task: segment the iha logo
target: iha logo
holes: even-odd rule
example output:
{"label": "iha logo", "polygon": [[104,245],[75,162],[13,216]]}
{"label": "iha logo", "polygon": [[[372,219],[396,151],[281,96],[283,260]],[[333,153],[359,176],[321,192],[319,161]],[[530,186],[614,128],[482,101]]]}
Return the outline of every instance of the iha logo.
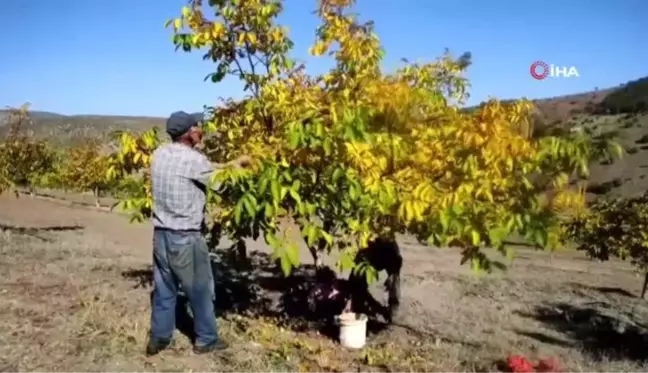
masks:
{"label": "iha logo", "polygon": [[575,66],[559,66],[552,64],[548,64],[542,61],[537,61],[532,63],[530,67],[530,73],[533,78],[537,80],[543,80],[548,77],[556,78],[557,77],[569,78],[572,77],[579,77],[579,73]]}

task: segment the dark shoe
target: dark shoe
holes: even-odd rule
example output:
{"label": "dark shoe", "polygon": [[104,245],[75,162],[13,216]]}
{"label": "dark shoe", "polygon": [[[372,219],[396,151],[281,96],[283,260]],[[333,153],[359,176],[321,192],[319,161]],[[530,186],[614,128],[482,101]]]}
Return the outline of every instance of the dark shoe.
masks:
{"label": "dark shoe", "polygon": [[202,354],[209,353],[211,352],[224,350],[228,348],[228,344],[225,342],[221,340],[216,340],[218,341],[202,346],[194,346],[194,349],[193,349],[196,354]]}
{"label": "dark shoe", "polygon": [[164,340],[158,339],[150,339],[147,345],[146,352],[146,356],[151,356],[156,355],[163,350],[171,346],[172,342],[171,340],[163,339]]}

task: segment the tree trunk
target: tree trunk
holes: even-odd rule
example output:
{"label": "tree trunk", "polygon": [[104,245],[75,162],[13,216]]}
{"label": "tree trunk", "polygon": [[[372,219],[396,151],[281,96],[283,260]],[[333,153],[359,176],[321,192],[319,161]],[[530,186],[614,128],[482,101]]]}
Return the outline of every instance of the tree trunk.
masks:
{"label": "tree trunk", "polygon": [[250,264],[249,259],[247,253],[247,249],[245,241],[239,238],[236,243],[233,254],[234,258],[234,265],[236,269],[242,271],[250,268]]}
{"label": "tree trunk", "polygon": [[95,199],[95,205],[97,208],[101,207],[99,193],[99,188],[95,187],[94,189],[93,187],[93,195]]}
{"label": "tree trunk", "polygon": [[222,224],[219,222],[214,222],[209,232],[209,241],[208,243],[210,252],[214,252],[218,247],[220,243],[220,241],[222,237]]}
{"label": "tree trunk", "polygon": [[642,288],[641,297],[643,300],[645,297],[645,296],[648,286],[648,270],[644,275],[644,279]]}
{"label": "tree trunk", "polygon": [[237,244],[237,254],[240,260],[244,262],[247,261],[248,258],[247,253],[246,246],[245,242],[241,240]]}
{"label": "tree trunk", "polygon": [[[320,257],[320,253],[324,251],[326,247],[327,243],[323,238],[320,238],[317,243],[317,247],[309,247],[309,250],[313,258],[314,264],[317,269],[323,266],[322,261]],[[330,231],[333,227],[333,223],[329,220],[324,220],[323,225],[323,230],[330,234],[334,234]]]}

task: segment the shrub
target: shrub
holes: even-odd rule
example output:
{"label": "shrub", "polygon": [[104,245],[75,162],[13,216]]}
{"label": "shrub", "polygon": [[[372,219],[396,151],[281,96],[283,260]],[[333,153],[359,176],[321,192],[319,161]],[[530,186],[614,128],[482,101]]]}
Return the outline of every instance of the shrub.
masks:
{"label": "shrub", "polygon": [[44,175],[49,173],[54,169],[55,159],[55,154],[45,141],[40,141],[32,138],[25,132],[25,126],[30,123],[27,104],[19,108],[10,108],[7,119],[9,130],[7,137],[0,142],[0,193],[9,189],[17,193],[17,187],[27,187],[33,192],[34,187]]}
{"label": "shrub", "polygon": [[565,232],[570,239],[577,244],[577,250],[585,252],[588,256],[599,260],[606,261],[613,257],[623,260],[629,260],[636,268],[638,272],[644,274],[644,282],[641,297],[645,296],[648,283],[648,193],[641,196],[630,198],[600,199],[594,202],[589,211],[576,217],[566,225]]}

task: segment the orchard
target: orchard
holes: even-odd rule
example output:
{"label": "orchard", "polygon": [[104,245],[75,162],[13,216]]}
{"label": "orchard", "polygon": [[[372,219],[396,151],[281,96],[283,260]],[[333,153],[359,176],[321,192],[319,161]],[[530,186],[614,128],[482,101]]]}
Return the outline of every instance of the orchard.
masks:
{"label": "orchard", "polygon": [[[142,357],[151,336],[150,300],[156,281],[151,248],[152,195],[150,165],[155,152],[170,141],[162,129],[152,126],[163,118],[69,115],[31,112],[28,104],[0,112],[0,192],[0,242],[5,339],[0,365],[18,371],[52,366],[59,370],[108,370],[277,371],[498,371],[624,370],[645,371],[648,304],[626,290],[640,291],[635,271],[645,279],[641,296],[648,292],[648,195],[608,198],[615,193],[628,195],[648,185],[644,151],[648,152],[648,115],[594,115],[594,92],[529,101],[491,99],[469,108],[471,54],[445,50],[432,60],[403,59],[399,66],[390,63],[372,22],[355,13],[355,0],[314,0],[311,4],[318,23],[308,47],[293,43],[283,10],[293,3],[279,0],[186,0],[178,4],[177,16],[158,28],[169,35],[168,49],[203,61],[210,74],[195,77],[200,84],[240,83],[242,98],[204,97],[203,142],[197,146],[219,171],[210,180],[218,189],[207,188],[207,236],[213,273],[212,297],[219,336],[232,347],[223,354],[194,355],[192,286],[181,286],[175,299],[176,323],[172,349],[159,356]],[[345,313],[366,315],[358,324],[367,342],[361,350],[344,348]],[[628,88],[612,88],[595,93],[603,104],[616,94],[628,95]],[[377,279],[384,280],[386,300],[374,297]],[[615,162],[624,151],[615,141],[628,147],[628,162]],[[230,167],[246,155],[249,167]],[[476,279],[470,275],[509,271]],[[305,63],[296,58],[307,51],[310,56]]]}
{"label": "orchard", "polygon": [[[470,65],[470,53],[455,57],[447,51],[435,61],[408,63],[389,73],[380,67],[385,53],[371,22],[364,22],[351,12],[352,0],[322,0],[317,3],[318,28],[310,52],[314,57],[334,59],[334,67],[320,75],[311,74],[290,56],[294,46],[287,28],[277,23],[284,4],[277,0],[194,0],[182,9],[179,17],[168,22],[176,49],[197,54],[214,65],[214,72],[204,78],[216,84],[229,76],[240,80],[247,95],[242,100],[221,99],[218,105],[206,109],[209,118],[203,126],[207,135],[201,150],[214,162],[224,163],[246,153],[254,160],[252,169],[227,168],[213,177],[223,191],[208,195],[210,224],[217,224],[233,242],[238,256],[246,258],[245,239],[263,237],[286,275],[301,263],[296,242],[288,230],[296,226],[318,265],[322,255],[337,251],[340,270],[353,269],[355,254],[377,236],[393,239],[398,234],[411,234],[432,247],[452,247],[462,251],[463,260],[479,271],[505,267],[499,258],[487,256],[485,249],[492,246],[508,257],[513,253],[504,243],[509,236],[521,236],[536,247],[552,250],[583,234],[565,224],[585,210],[585,185],[590,161],[610,153],[608,146],[578,132],[554,136],[534,136],[533,104],[524,100],[509,102],[489,101],[472,110],[463,110],[470,86],[463,74]],[[44,186],[91,192],[98,198],[104,191],[118,196],[120,209],[130,212],[132,221],[146,221],[152,212],[148,168],[152,152],[165,141],[157,128],[141,133],[121,132],[113,134],[119,149],[108,155],[97,142],[89,141],[75,148],[59,152],[21,132],[27,117],[27,107],[10,111],[11,132],[0,145],[0,187],[4,190],[20,187]],[[370,266],[361,266],[369,282],[376,277]]]}
{"label": "orchard", "polygon": [[114,189],[113,181],[107,174],[110,165],[114,163],[113,156],[105,151],[98,140],[92,138],[84,139],[81,144],[73,147],[57,149],[48,144],[45,140],[37,139],[30,135],[29,128],[31,122],[28,111],[29,105],[26,104],[19,108],[10,108],[6,119],[9,129],[7,136],[0,141],[0,193],[6,191],[12,191],[18,196],[20,191],[26,189],[33,195],[36,188],[43,188],[60,189],[81,192],[93,192],[98,207],[100,193]]}

